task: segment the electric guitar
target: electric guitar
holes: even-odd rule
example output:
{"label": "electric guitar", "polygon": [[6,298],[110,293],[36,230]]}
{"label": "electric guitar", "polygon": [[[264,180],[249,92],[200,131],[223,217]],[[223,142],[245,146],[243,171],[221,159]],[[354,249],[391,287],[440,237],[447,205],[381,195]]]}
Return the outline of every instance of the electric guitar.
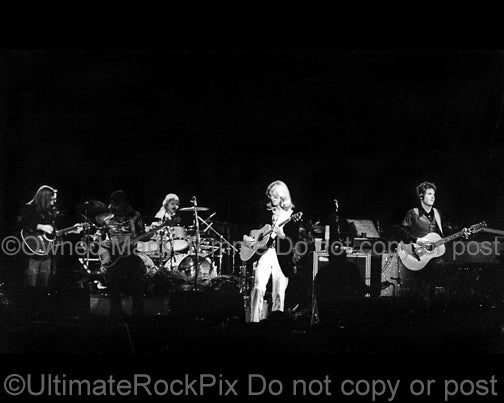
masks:
{"label": "electric guitar", "polygon": [[[240,252],[240,259],[244,262],[248,261],[256,252],[258,250],[266,247],[267,244],[273,231],[273,227],[269,223],[260,229],[251,231],[250,236],[255,239],[252,241],[243,240],[240,244],[241,245]],[[302,218],[303,212],[298,212],[287,219],[275,226],[277,227],[281,227],[291,221],[296,222]]]}
{"label": "electric guitar", "polygon": [[118,242],[110,239],[110,246],[107,246],[102,243],[98,251],[98,257],[104,269],[107,269],[115,265],[118,260],[135,252],[137,242],[143,239],[151,238],[155,233],[163,228],[173,223],[168,221],[144,233],[132,238],[128,237]]}
{"label": "electric guitar", "polygon": [[412,243],[406,244],[402,242],[399,245],[397,250],[399,257],[406,268],[412,271],[418,271],[424,268],[431,259],[442,256],[446,250],[445,244],[456,239],[466,235],[467,233],[472,234],[476,233],[482,230],[487,226],[486,221],[470,226],[466,231],[463,230],[449,236],[442,238],[438,233],[428,233],[425,237],[418,239],[416,243]]}
{"label": "electric guitar", "polygon": [[29,230],[23,229],[20,234],[24,245],[32,254],[39,256],[45,256],[52,250],[57,238],[65,234],[78,232],[79,229],[87,230],[93,225],[89,223],[78,223],[70,227],[55,231],[51,235],[41,230]]}

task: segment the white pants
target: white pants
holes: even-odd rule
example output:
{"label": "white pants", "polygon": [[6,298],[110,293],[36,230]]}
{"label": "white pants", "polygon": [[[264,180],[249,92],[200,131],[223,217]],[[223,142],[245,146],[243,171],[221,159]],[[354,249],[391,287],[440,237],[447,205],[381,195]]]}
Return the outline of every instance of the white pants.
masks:
{"label": "white pants", "polygon": [[276,253],[275,248],[269,248],[261,257],[258,262],[255,270],[254,283],[254,287],[251,294],[251,322],[259,322],[261,319],[265,292],[270,276],[272,276],[272,311],[284,311],[285,293],[288,283],[288,279],[283,273],[280,267]]}

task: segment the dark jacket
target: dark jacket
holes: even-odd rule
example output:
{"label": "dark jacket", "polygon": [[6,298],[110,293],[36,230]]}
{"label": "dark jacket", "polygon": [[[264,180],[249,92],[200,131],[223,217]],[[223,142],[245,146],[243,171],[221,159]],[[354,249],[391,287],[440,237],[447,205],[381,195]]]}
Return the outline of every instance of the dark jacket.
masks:
{"label": "dark jacket", "polygon": [[[286,237],[285,239],[276,238],[268,242],[268,247],[274,247],[277,253],[278,260],[283,273],[287,277],[293,273],[294,266],[293,257],[293,249],[296,243],[299,239],[299,223],[297,222],[290,221],[282,227]],[[254,229],[258,229],[267,224],[271,224],[271,211],[264,209],[260,217],[256,222]],[[260,256],[258,252],[253,258],[253,261],[259,260]]]}
{"label": "dark jacket", "polygon": [[36,230],[37,224],[53,225],[54,218],[49,216],[44,216],[37,211],[35,205],[31,204],[25,204],[22,209],[20,215],[20,219],[19,223],[20,229],[29,230]]}

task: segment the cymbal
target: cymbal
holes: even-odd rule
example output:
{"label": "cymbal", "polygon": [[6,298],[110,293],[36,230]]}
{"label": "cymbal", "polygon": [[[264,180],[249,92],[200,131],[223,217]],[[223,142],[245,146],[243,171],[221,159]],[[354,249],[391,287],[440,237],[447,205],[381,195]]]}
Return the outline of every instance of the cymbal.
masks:
{"label": "cymbal", "polygon": [[106,204],[98,200],[93,200],[89,199],[91,200],[86,200],[79,203],[78,203],[76,207],[78,211],[83,212],[87,212],[91,215],[94,215],[106,212],[110,211],[109,210]]}
{"label": "cymbal", "polygon": [[211,210],[207,207],[183,207],[185,208],[181,208],[177,211],[182,212],[194,212],[195,210],[199,212],[200,211],[206,211]]}
{"label": "cymbal", "polygon": [[108,213],[104,213],[96,216],[95,218],[96,222],[100,225],[104,225],[106,221],[114,217],[114,214],[109,212]]}

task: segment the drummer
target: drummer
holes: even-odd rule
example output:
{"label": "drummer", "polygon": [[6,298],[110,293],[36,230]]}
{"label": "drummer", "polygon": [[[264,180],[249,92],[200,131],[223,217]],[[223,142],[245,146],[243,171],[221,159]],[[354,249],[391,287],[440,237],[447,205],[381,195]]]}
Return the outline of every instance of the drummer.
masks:
{"label": "drummer", "polygon": [[168,193],[164,199],[161,207],[154,217],[160,221],[154,221],[151,225],[155,227],[165,222],[170,222],[170,226],[179,225],[181,221],[181,217],[176,214],[180,204],[180,200],[178,196],[173,193]]}

